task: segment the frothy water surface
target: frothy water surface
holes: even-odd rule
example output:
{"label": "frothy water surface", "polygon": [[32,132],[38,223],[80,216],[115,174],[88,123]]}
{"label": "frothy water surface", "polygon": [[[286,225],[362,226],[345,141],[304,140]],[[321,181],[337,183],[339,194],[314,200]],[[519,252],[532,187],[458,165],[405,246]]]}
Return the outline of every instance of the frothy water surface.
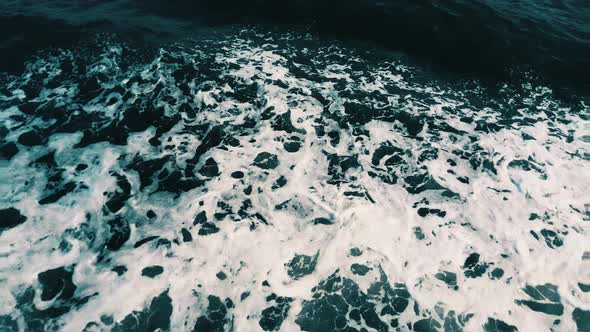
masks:
{"label": "frothy water surface", "polygon": [[0,94],[1,143],[0,194],[0,327],[5,330],[124,331],[257,331],[409,331],[585,331],[590,325],[590,263],[589,210],[590,108],[582,99],[560,100],[548,88],[530,83],[484,86],[475,81],[444,80],[411,66],[395,55],[330,44],[308,34],[278,34],[248,29],[166,47],[148,54],[106,35],[87,45],[45,52],[30,61],[21,75],[3,75]]}

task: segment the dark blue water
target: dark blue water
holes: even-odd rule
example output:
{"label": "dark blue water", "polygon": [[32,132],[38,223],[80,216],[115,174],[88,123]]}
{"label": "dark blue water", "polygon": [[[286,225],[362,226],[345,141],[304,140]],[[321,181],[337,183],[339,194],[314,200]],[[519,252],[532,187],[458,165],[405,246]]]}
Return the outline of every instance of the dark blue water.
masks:
{"label": "dark blue water", "polygon": [[374,42],[382,47],[405,52],[428,65],[462,74],[495,79],[505,78],[514,72],[533,71],[557,87],[587,89],[590,79],[590,2],[583,0],[477,0],[473,1],[393,0],[308,0],[286,1],[264,0],[204,0],[136,1],[132,0],[86,1],[58,0],[44,1],[5,0],[0,6],[0,36],[3,59],[0,68],[8,70],[18,68],[30,54],[39,48],[55,45],[66,45],[85,37],[87,32],[107,31],[146,41],[175,40],[207,32],[206,28],[220,28],[234,24],[257,24],[284,25],[339,38]]}

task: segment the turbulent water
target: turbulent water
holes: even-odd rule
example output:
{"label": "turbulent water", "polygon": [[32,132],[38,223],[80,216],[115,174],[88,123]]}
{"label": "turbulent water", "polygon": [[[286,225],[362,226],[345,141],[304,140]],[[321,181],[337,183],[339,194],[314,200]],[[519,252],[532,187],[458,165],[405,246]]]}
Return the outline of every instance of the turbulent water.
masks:
{"label": "turbulent water", "polygon": [[587,95],[559,92],[536,74],[526,73],[513,80],[479,80],[459,74],[442,74],[410,56],[368,44],[333,40],[313,31],[274,29],[263,26],[235,26],[201,31],[195,38],[147,46],[112,33],[100,33],[28,54],[19,41],[8,41],[12,64],[0,77],[0,331],[19,331],[590,331],[590,108]]}

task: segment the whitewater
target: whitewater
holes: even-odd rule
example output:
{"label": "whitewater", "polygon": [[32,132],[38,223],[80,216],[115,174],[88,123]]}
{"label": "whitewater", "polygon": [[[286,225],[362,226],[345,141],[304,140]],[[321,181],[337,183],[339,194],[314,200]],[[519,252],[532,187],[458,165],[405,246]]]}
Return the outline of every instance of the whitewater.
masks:
{"label": "whitewater", "polygon": [[534,79],[489,85],[473,79],[438,76],[416,66],[399,54],[324,40],[311,33],[276,33],[248,28],[165,46],[146,54],[106,33],[76,47],[47,50],[30,59],[22,73],[0,75],[0,329],[13,331],[363,331],[588,331],[590,323],[590,107],[584,97],[560,98]]}

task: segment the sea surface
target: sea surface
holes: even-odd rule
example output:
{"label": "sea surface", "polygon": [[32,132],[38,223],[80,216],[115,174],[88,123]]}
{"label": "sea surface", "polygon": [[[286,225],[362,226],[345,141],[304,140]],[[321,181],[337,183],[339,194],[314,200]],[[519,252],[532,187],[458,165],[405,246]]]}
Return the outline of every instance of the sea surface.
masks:
{"label": "sea surface", "polygon": [[488,331],[590,331],[590,2],[579,0],[411,0],[239,0],[102,0],[3,0],[0,4],[0,331]]}

